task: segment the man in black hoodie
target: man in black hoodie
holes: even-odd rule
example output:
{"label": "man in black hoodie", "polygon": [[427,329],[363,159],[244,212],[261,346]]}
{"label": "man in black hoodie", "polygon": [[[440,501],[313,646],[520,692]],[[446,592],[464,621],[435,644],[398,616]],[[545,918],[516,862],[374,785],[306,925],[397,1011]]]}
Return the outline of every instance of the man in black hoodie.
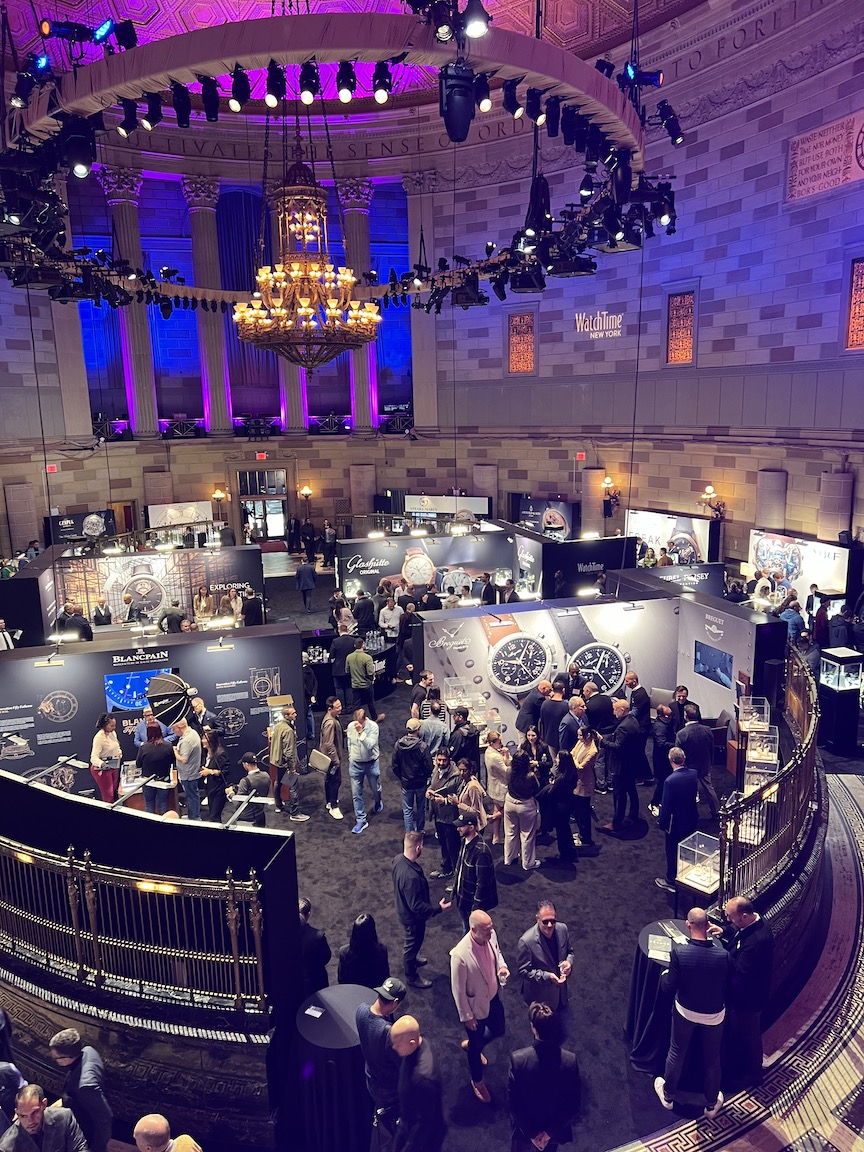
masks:
{"label": "man in black hoodie", "polygon": [[450,908],[451,904],[446,895],[440,899],[436,906],[431,903],[428,881],[418,860],[423,848],[423,836],[421,832],[405,832],[403,852],[392,859],[392,873],[397,916],[404,929],[403,965],[407,982],[414,987],[428,990],[432,983],[420,976],[418,968],[428,962],[418,954],[424,939],[427,920]]}
{"label": "man in black hoodie", "polygon": [[410,718],[406,724],[406,733],[396,741],[391,763],[393,772],[399,781],[402,794],[403,818],[405,832],[423,832],[425,825],[425,797],[433,767],[431,755],[427,746],[418,734],[422,722],[416,718]]}

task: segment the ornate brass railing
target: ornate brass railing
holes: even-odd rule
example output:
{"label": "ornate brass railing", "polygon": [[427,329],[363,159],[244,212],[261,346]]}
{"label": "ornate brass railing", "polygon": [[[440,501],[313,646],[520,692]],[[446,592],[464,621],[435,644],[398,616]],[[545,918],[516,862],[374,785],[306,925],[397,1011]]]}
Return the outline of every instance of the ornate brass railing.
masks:
{"label": "ornate brass railing", "polygon": [[261,1013],[266,1010],[262,956],[262,911],[255,872],[247,881],[235,880],[229,868],[224,882],[191,880],[168,876],[149,876],[99,867],[86,851],[79,860],[71,847],[65,859],[0,838],[0,950],[13,962],[38,964],[39,968],[116,994],[165,1000],[165,995],[198,1007]]}
{"label": "ornate brass railing", "polygon": [[733,895],[754,896],[767,887],[798,851],[809,827],[816,795],[817,769],[816,741],[820,711],[816,683],[808,666],[797,651],[788,649],[786,661],[785,715],[791,730],[798,743],[784,768],[767,784],[745,797],[736,794],[725,803],[720,815],[720,886],[718,900],[721,904]]}

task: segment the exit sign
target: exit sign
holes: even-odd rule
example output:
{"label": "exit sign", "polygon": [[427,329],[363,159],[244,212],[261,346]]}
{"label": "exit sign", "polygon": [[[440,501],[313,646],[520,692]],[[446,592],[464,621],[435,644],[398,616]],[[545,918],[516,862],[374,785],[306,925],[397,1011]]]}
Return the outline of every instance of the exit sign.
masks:
{"label": "exit sign", "polygon": [[58,471],[58,466],[55,464],[46,464],[46,474],[56,474]]}
{"label": "exit sign", "polygon": [[576,458],[577,462],[584,462],[586,459],[586,454],[583,450],[576,453]]}
{"label": "exit sign", "polygon": [[256,452],[255,457],[256,461],[266,461],[268,458],[268,452]]}

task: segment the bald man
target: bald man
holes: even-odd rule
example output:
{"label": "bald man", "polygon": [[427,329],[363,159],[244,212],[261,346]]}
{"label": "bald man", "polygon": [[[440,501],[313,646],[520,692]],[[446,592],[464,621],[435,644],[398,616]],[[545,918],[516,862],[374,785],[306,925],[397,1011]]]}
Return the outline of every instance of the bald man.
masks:
{"label": "bald man", "polygon": [[160,1114],[148,1114],[139,1120],[134,1129],[133,1136],[138,1152],[202,1152],[200,1146],[189,1135],[181,1135],[172,1139],[168,1120]]}
{"label": "bald man", "polygon": [[466,1031],[466,1036],[461,1045],[467,1054],[472,1088],[477,1098],[486,1104],[491,1103],[491,1096],[483,1078],[483,1065],[487,1063],[482,1050],[488,1042],[503,1035],[505,1030],[504,1010],[498,988],[505,985],[510,973],[499,947],[492,919],[487,912],[478,909],[471,912],[469,919],[469,930],[451,952],[451,989],[458,1013]]}
{"label": "bald man", "polygon": [[411,1016],[405,1016],[395,1021],[390,1031],[390,1042],[400,1061],[398,1092],[399,1121],[394,1152],[440,1152],[446,1136],[447,1128],[443,1113],[441,1081],[429,1043],[422,1037],[417,1020]]}
{"label": "bald man", "polygon": [[691,939],[682,944],[673,944],[669,968],[663,972],[661,979],[664,988],[674,994],[671,1041],[663,1076],[655,1078],[654,1087],[662,1106],[668,1110],[672,1109],[679,1081],[694,1034],[699,1031],[703,1050],[703,1085],[705,1101],[704,1115],[712,1120],[723,1106],[723,1096],[720,1090],[721,1066],[721,1048],[726,996],[731,964],[729,955],[722,946],[708,938],[708,919],[705,911],[698,907],[690,910],[686,922]]}

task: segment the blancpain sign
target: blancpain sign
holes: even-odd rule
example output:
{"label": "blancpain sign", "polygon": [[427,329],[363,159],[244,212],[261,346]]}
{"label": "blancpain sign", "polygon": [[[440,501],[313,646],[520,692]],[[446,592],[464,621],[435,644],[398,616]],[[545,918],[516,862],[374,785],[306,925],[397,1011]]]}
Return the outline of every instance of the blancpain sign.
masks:
{"label": "blancpain sign", "polygon": [[614,314],[598,310],[595,314],[591,314],[582,312],[576,313],[574,318],[576,330],[579,334],[587,334],[592,339],[618,338],[622,335],[623,314]]}
{"label": "blancpain sign", "polygon": [[169,659],[169,650],[159,650],[157,651],[137,652],[133,654],[123,655],[112,655],[112,666],[123,666],[134,665],[157,662],[161,663]]}

